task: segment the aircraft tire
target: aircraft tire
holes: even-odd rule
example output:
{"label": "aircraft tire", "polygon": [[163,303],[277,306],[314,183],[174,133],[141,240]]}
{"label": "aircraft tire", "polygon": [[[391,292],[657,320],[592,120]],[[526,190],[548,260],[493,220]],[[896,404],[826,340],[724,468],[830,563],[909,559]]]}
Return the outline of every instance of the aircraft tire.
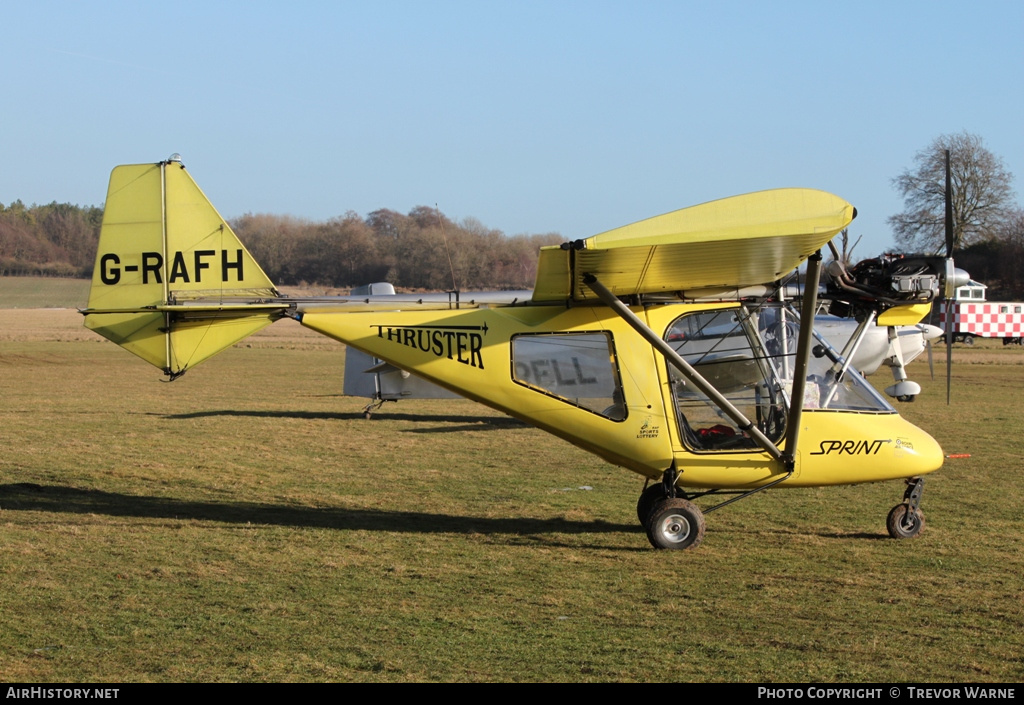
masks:
{"label": "aircraft tire", "polygon": [[657,549],[683,550],[696,548],[703,540],[705,532],[705,518],[698,506],[685,499],[679,498],[663,499],[654,505],[645,524],[649,541]]}
{"label": "aircraft tire", "polygon": [[903,539],[916,538],[923,532],[925,525],[925,518],[923,513],[919,508],[908,523],[906,519],[909,507],[906,503],[902,503],[892,508],[887,517],[887,529],[890,536],[896,539]]}
{"label": "aircraft tire", "polygon": [[641,525],[647,527],[647,520],[650,515],[651,511],[659,501],[666,499],[664,488],[661,482],[655,482],[642,491],[637,503],[637,516]]}

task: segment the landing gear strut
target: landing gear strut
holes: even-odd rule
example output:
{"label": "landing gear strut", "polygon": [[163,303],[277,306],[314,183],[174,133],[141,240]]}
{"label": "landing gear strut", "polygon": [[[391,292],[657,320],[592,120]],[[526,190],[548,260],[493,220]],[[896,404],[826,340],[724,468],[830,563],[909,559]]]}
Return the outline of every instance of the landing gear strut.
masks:
{"label": "landing gear strut", "polygon": [[924,478],[917,477],[908,479],[903,502],[892,508],[887,517],[887,531],[892,538],[899,539],[915,538],[921,534],[925,525],[924,513],[919,509],[919,505],[923,491]]}

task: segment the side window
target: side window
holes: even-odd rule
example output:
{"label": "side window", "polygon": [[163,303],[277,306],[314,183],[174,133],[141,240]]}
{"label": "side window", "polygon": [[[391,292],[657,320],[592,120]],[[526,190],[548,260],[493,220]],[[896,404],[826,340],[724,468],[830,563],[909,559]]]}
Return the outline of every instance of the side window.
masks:
{"label": "side window", "polygon": [[[785,406],[782,392],[774,382],[759,343],[743,319],[747,315],[744,309],[726,309],[685,315],[673,322],[664,338],[690,365],[747,418],[754,422],[767,437],[776,442],[783,437],[785,425]],[[669,371],[681,434],[688,445],[699,450],[746,450],[758,447],[755,441],[744,434],[716,403],[698,390],[670,365]]]}
{"label": "side window", "polygon": [[603,332],[592,333],[538,334],[516,335],[512,340],[512,378],[518,383],[615,421],[624,420],[626,416],[620,377],[611,335]]}

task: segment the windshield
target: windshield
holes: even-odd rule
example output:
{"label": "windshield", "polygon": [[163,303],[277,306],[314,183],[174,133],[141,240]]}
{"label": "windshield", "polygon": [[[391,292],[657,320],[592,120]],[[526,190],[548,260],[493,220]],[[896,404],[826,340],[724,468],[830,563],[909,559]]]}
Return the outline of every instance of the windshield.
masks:
{"label": "windshield", "polygon": [[[893,407],[821,336],[815,331],[809,363],[804,399],[804,410],[822,410],[894,413]],[[772,364],[789,399],[793,385],[793,378],[800,325],[799,312],[786,305],[774,304],[760,307],[750,313],[757,319],[757,328]]]}
{"label": "windshield", "polygon": [[[674,320],[663,338],[707,382],[768,438],[777,444],[785,434],[787,410],[791,401],[800,326],[798,312],[784,305],[774,304],[755,308],[735,307],[686,314]],[[804,395],[804,409],[811,411],[843,411],[892,413],[894,409],[820,336],[815,333]],[[758,446],[718,404],[673,367],[669,366],[672,393],[681,432],[688,446],[698,450],[746,450]]]}

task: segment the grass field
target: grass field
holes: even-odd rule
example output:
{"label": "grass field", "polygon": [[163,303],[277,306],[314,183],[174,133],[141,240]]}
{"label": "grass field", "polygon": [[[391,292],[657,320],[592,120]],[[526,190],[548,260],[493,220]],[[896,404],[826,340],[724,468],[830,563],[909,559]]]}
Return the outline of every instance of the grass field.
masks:
{"label": "grass field", "polygon": [[0,277],[0,308],[8,309],[15,308],[68,308],[85,307],[88,298],[89,281],[84,279],[29,277]]}
{"label": "grass field", "polygon": [[987,345],[956,349],[953,405],[922,362],[911,367],[926,392],[900,411],[939,439],[947,453],[966,454],[927,478],[923,504],[928,526],[919,540],[897,542],[886,537],[885,514],[903,496],[901,483],[764,493],[709,515],[706,542],[694,552],[651,550],[634,514],[642,480],[556,439],[468,401],[412,401],[387,406],[367,422],[361,415],[363,400],[341,396],[343,348],[286,320],[167,385],[156,370],[85,330],[74,311],[0,310],[0,680],[44,682],[231,681],[434,681],[1019,682],[1024,676],[1024,552],[1021,548],[1024,350]]}

